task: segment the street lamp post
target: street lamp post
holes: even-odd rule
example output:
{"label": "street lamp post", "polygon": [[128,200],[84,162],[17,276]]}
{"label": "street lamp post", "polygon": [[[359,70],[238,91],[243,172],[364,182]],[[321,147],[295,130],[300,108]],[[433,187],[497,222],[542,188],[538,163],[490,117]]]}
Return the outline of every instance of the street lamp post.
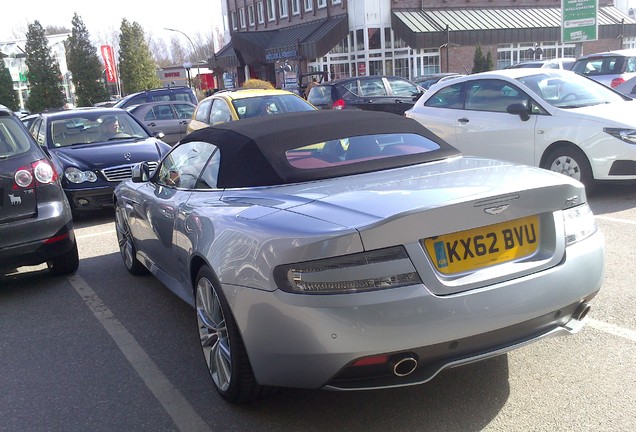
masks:
{"label": "street lamp post", "polygon": [[[187,38],[191,45],[193,50],[193,57],[196,53],[195,54],[196,49],[194,43],[188,35],[182,31],[176,29],[168,28],[164,28],[164,30],[176,32],[181,34]],[[197,66],[198,88],[200,92],[201,90],[201,80],[199,63],[200,63],[198,60],[196,62]]]}

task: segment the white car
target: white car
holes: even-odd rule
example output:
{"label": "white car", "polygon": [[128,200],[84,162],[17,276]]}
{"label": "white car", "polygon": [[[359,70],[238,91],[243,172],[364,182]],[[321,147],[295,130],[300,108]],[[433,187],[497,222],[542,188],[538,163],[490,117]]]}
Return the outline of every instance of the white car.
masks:
{"label": "white car", "polygon": [[568,175],[590,186],[597,180],[636,180],[636,101],[594,81],[571,72],[553,69],[530,69],[518,68],[475,74],[436,85],[423,95],[405,115],[416,120],[465,154],[505,160],[542,167]]}

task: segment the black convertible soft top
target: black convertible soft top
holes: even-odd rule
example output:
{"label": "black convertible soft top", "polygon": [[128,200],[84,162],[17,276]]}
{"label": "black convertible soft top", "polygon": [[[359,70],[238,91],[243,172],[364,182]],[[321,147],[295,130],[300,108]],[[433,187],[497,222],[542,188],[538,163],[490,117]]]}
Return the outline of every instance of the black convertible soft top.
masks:
{"label": "black convertible soft top", "polygon": [[[252,187],[284,184],[324,179],[405,166],[458,156],[460,152],[414,120],[391,113],[356,110],[323,110],[317,111],[280,114],[240,120],[198,130],[186,136],[181,142],[204,141],[216,145],[219,149],[221,157],[217,186],[221,188]],[[287,150],[333,140],[358,136],[391,133],[410,133],[423,136],[439,145],[439,149],[423,153],[369,160],[362,162],[316,169],[301,169],[291,166],[285,154]]]}

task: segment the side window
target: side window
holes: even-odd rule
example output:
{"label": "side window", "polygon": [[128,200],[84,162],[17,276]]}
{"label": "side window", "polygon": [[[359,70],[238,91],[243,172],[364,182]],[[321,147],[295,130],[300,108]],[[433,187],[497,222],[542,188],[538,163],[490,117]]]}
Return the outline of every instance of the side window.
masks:
{"label": "side window", "polygon": [[636,72],[636,57],[629,57],[627,60],[627,65],[626,72],[631,73]]}
{"label": "side window", "polygon": [[156,178],[156,183],[163,186],[184,189],[190,189],[194,188],[206,164],[216,147],[207,143],[198,141],[194,141],[177,146],[165,157],[158,169],[158,174]]}
{"label": "side window", "polygon": [[369,97],[370,96],[388,96],[382,79],[380,77],[361,81],[360,88],[361,96]]}
{"label": "side window", "polygon": [[124,104],[124,108],[125,107],[142,104],[147,102],[145,94],[141,94],[136,96],[132,98]]}
{"label": "side window", "polygon": [[154,113],[157,120],[171,120],[175,118],[174,115],[173,111],[170,105],[168,104],[164,104],[166,105],[158,105],[153,108]]}
{"label": "side window", "polygon": [[194,107],[192,105],[186,104],[174,104],[173,107],[177,113],[177,117],[181,119],[191,119],[194,111]]}
{"label": "side window", "polygon": [[151,96],[151,100],[154,102],[161,102],[165,101],[174,100],[174,98],[171,98],[171,95],[167,93],[163,93],[159,92],[157,93],[153,93]]}
{"label": "side window", "polygon": [[394,78],[387,78],[392,94],[396,96],[407,97],[411,97],[417,95],[419,92],[418,88],[413,84],[407,81]]}
{"label": "side window", "polygon": [[173,95],[174,97],[173,101],[174,100],[185,102],[191,102],[191,98],[189,94],[187,93],[177,93]]}
{"label": "side window", "polygon": [[231,114],[229,108],[227,104],[224,100],[220,99],[215,99],[212,105],[210,117],[210,124],[215,125],[213,124],[223,123],[231,121]]}
{"label": "side window", "polygon": [[464,103],[465,87],[465,83],[459,83],[442,88],[426,101],[424,105],[430,107],[454,109],[463,109]]}
{"label": "side window", "polygon": [[215,189],[217,186],[217,182],[220,163],[220,152],[217,148],[208,163],[205,167],[199,179],[196,184],[195,189]]}
{"label": "side window", "polygon": [[528,96],[517,88],[504,81],[498,80],[478,80],[472,82],[468,87],[466,93],[467,95],[465,109],[470,110],[496,112],[506,113],[509,105],[515,103],[523,103],[527,106],[528,100]]}
{"label": "side window", "polygon": [[43,142],[38,141],[38,132],[41,127],[43,122],[41,118],[37,118],[31,125],[29,129],[29,132],[32,136],[38,143],[39,145],[43,145]]}
{"label": "side window", "polygon": [[150,121],[157,120],[157,115],[156,117],[155,109],[156,107],[151,108],[146,114],[143,119],[143,121]]}
{"label": "side window", "polygon": [[200,103],[195,112],[194,119],[200,122],[206,123],[207,125],[209,116],[210,108],[212,104],[213,100],[209,99],[210,100],[205,100]]}

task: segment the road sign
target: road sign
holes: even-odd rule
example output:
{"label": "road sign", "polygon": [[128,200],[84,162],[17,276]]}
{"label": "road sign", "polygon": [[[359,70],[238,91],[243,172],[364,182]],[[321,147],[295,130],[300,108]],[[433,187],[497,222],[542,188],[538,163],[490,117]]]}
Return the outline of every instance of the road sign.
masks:
{"label": "road sign", "polygon": [[562,0],[561,43],[568,43],[598,40],[598,5],[597,0]]}

